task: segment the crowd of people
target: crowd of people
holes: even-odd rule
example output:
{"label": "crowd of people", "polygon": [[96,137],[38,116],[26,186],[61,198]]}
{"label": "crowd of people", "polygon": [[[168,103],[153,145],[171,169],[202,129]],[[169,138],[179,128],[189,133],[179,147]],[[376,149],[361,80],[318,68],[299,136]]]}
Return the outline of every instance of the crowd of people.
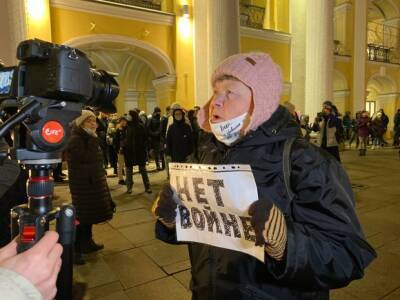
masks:
{"label": "crowd of people", "polygon": [[[284,106],[287,108],[301,128],[302,134],[305,139],[312,142],[327,151],[340,161],[340,156],[339,152],[347,147],[351,149],[354,142],[360,156],[365,156],[368,147],[372,150],[380,148],[390,144],[385,140],[385,135],[388,130],[389,118],[382,108],[371,117],[369,111],[358,111],[353,118],[349,110],[343,115],[339,112],[336,106],[330,101],[324,101],[322,110],[315,118],[313,123],[310,123],[310,119],[308,115],[300,115],[296,112],[293,104],[285,101]],[[400,108],[394,117],[393,139],[392,146],[399,147],[400,127]]]}

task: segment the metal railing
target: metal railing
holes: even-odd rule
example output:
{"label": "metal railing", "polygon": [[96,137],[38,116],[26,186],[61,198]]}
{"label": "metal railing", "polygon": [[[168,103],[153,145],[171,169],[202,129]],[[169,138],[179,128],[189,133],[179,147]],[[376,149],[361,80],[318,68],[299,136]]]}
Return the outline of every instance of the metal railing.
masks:
{"label": "metal railing", "polygon": [[374,22],[368,22],[367,48],[368,58],[371,61],[376,61],[389,63],[400,64],[400,28],[386,25]]}
{"label": "metal railing", "polygon": [[125,7],[137,8],[136,7],[148,9],[153,10],[162,11],[162,0],[86,0],[86,1],[103,3],[107,4],[111,4],[122,5]]}
{"label": "metal railing", "polygon": [[240,3],[240,25],[242,26],[260,29],[262,29],[264,24],[264,19],[265,9],[266,8],[257,6],[245,4],[246,3]]}

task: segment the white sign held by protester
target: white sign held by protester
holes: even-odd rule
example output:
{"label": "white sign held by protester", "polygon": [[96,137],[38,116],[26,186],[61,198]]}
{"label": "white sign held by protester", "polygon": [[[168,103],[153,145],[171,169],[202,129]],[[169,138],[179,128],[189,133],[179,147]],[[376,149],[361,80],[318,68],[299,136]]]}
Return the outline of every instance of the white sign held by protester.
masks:
{"label": "white sign held by protester", "polygon": [[255,246],[255,233],[250,223],[250,218],[248,214],[248,209],[251,204],[258,199],[257,189],[253,174],[249,165],[214,165],[170,163],[170,183],[177,193],[176,201],[180,204],[176,219],[177,241],[188,241],[202,243],[246,253],[264,262],[264,248]]}

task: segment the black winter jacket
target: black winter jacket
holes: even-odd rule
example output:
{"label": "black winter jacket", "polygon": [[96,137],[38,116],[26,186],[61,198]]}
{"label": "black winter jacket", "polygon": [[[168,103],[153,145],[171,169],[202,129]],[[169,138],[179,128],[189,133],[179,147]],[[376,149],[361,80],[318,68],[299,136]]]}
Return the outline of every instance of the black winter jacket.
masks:
{"label": "black winter jacket", "polygon": [[146,165],[147,147],[148,143],[146,130],[143,124],[139,121],[136,125],[129,121],[126,131],[126,141],[122,142],[125,146],[123,150],[125,161],[126,167],[131,167],[135,165]]}
{"label": "black winter jacket", "polygon": [[[288,239],[284,261],[278,262],[266,254],[265,264],[248,255],[230,250],[197,243],[188,243],[192,267],[192,277],[191,288],[195,299],[329,299],[329,290],[348,285],[350,281],[361,278],[365,267],[376,257],[375,252],[366,241],[356,215],[350,182],[342,166],[332,157],[304,140],[298,140],[293,146],[291,158],[292,170],[291,176],[292,186],[296,196],[292,203],[289,203],[284,184],[282,168],[282,158],[284,142],[289,136],[299,136],[299,129],[285,108],[280,107],[267,122],[262,125],[255,131],[251,132],[232,147],[227,147],[218,142],[212,137],[200,146],[200,162],[207,164],[251,164],[260,199],[267,198],[273,201],[287,216]],[[158,238],[171,243],[177,242],[175,230],[169,230],[157,221],[156,232]]]}
{"label": "black winter jacket", "polygon": [[160,116],[157,116],[153,115],[153,117],[149,120],[148,129],[149,139],[150,137],[151,148],[157,150],[160,148],[161,138],[161,132],[162,130],[161,125],[161,121]]}
{"label": "black winter jacket", "polygon": [[167,156],[171,156],[172,162],[186,162],[186,158],[193,152],[193,142],[192,131],[190,125],[186,124],[184,120],[182,121],[178,121],[174,120],[174,122],[169,128],[167,133],[166,152]]}
{"label": "black winter jacket", "polygon": [[107,182],[106,173],[103,167],[103,154],[100,147],[98,138],[89,134],[80,127],[74,126],[72,132],[67,148],[69,179],[69,185],[72,198],[72,202],[76,209],[77,217],[82,224],[97,224],[111,219],[113,215],[113,204]]}

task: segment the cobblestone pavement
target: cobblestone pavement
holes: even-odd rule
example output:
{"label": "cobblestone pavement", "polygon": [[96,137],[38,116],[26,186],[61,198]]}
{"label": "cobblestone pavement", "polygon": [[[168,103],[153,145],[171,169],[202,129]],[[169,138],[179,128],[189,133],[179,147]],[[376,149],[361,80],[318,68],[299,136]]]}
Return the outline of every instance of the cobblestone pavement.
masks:
{"label": "cobblestone pavement", "polygon": [[[111,299],[115,300],[134,299],[190,299],[189,283],[190,279],[190,264],[186,246],[171,246],[154,239],[154,219],[149,210],[154,196],[166,179],[166,172],[151,172],[150,177],[153,190],[153,195],[145,194],[140,175],[136,174],[133,195],[126,195],[124,186],[119,186],[117,178],[109,178],[109,184],[114,200],[117,204],[117,212],[111,222],[94,226],[94,237],[97,242],[104,243],[105,248],[98,253],[84,256],[88,264],[74,268],[76,281],[87,283],[87,290],[84,299]],[[371,264],[362,280],[355,281],[345,288],[331,292],[331,299],[359,299],[400,299],[400,161],[398,151],[391,149],[368,151],[367,157],[358,157],[354,150],[342,153],[343,163],[352,181],[358,214],[368,240],[378,252],[379,257]],[[70,201],[68,185],[62,184],[56,187],[57,202]],[[150,170],[155,168],[149,165]]]}

